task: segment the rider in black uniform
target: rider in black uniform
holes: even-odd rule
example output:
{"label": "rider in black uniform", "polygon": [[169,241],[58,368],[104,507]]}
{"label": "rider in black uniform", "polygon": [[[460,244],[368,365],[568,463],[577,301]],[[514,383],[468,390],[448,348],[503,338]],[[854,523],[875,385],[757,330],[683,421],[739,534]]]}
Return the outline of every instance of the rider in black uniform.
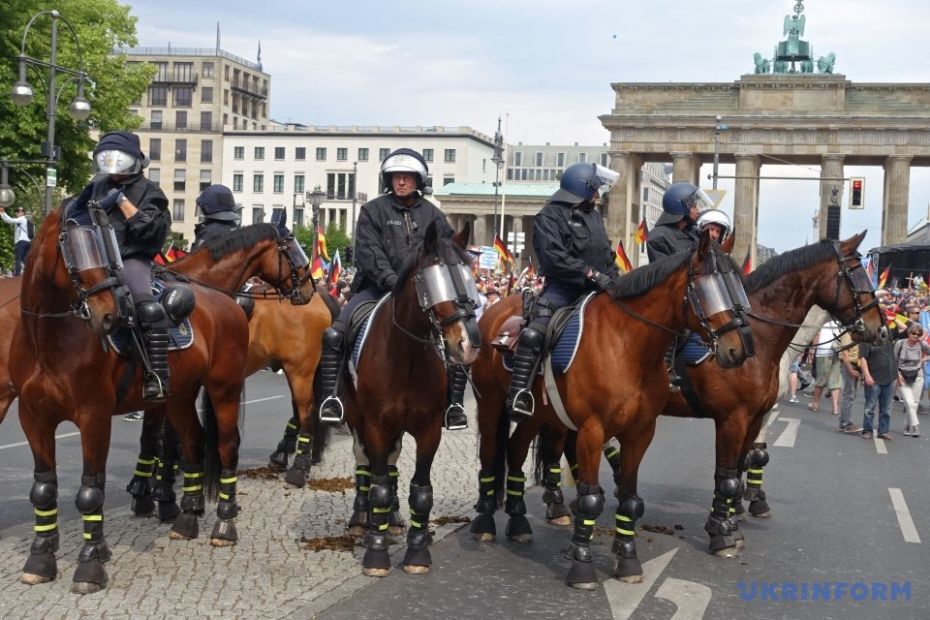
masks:
{"label": "rider in black uniform", "polygon": [[[321,359],[318,367],[319,395],[323,398],[320,408],[321,420],[333,422],[342,421],[344,407],[338,396],[338,379],[344,364],[345,336],[350,318],[360,303],[379,299],[394,288],[398,278],[397,271],[401,266],[408,247],[421,242],[430,223],[435,223],[441,237],[450,238],[454,232],[437,206],[423,197],[432,190],[426,184],[428,173],[426,162],[420,154],[410,149],[402,148],[391,152],[382,163],[381,172],[387,193],[363,205],[356,226],[354,260],[357,270],[351,289],[352,295],[335,322],[323,334]],[[467,428],[468,423],[462,404],[468,371],[459,366],[451,366],[448,380],[450,404],[445,413],[444,422],[448,430]]]}
{"label": "rider in black uniform", "polygon": [[195,250],[207,241],[224,236],[231,231],[239,228],[241,221],[240,213],[241,207],[237,207],[231,190],[226,185],[217,184],[206,187],[197,198],[196,203],[199,208],[202,220],[194,228],[195,239],[190,250]]}
{"label": "rider in black uniform", "polygon": [[663,197],[663,212],[650,232],[647,244],[647,253],[650,262],[681,251],[693,251],[699,239],[698,232],[695,224],[701,210],[713,208],[713,203],[702,190],[688,182],[679,182],[669,186]]}
{"label": "rider in black uniform", "polygon": [[589,291],[606,289],[619,273],[600,213],[594,209],[598,197],[609,190],[619,177],[617,172],[592,163],[578,163],[567,168],[561,177],[560,188],[535,217],[533,244],[539,261],[540,273],[545,276],[545,287],[536,302],[529,325],[522,330],[514,356],[512,381],[508,398],[510,416],[514,419],[532,415],[535,405],[530,386],[539,366],[547,326],[555,310],[570,304]]}

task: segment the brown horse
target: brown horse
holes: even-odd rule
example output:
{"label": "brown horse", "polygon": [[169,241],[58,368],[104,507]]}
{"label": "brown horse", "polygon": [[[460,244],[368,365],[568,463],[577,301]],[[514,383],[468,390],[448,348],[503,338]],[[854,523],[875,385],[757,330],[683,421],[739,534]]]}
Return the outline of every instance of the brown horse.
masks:
{"label": "brown horse", "polygon": [[[554,379],[558,393],[548,392],[548,403],[543,397],[543,381],[537,380],[534,389],[538,412],[518,424],[512,436],[507,439],[508,421],[504,406],[510,379],[498,351],[484,346],[472,369],[478,401],[478,425],[481,434],[478,513],[471,530],[482,541],[495,537],[494,510],[503,502],[506,479],[506,511],[510,516],[507,537],[526,541],[532,536],[523,499],[525,480],[522,469],[531,442],[544,424],[554,428],[573,427],[578,431],[579,483],[574,536],[567,557],[572,561],[566,583],[581,589],[594,589],[597,583],[590,546],[594,525],[605,501],[598,480],[600,450],[606,439],[614,436],[624,444],[614,551],[617,555],[615,576],[630,581],[641,581],[642,573],[633,538],[635,520],[643,514],[644,504],[637,494],[638,467],[654,435],[656,419],[668,399],[668,379],[664,367],[664,351],[685,327],[711,339],[717,360],[723,367],[735,367],[752,354],[752,341],[741,312],[742,287],[734,263],[705,232],[696,251],[670,256],[618,278],[609,294],[599,294],[585,307],[584,332],[569,371]],[[520,299],[514,296],[490,308],[481,319],[482,342],[494,339],[505,321],[520,311]],[[558,413],[554,405],[557,398],[564,405]],[[561,454],[561,441],[551,448]]]}
{"label": "brown horse", "polygon": [[21,286],[21,277],[4,278],[0,279],[0,423],[2,423],[12,402],[16,399],[17,393],[9,374],[9,360],[10,344],[13,333],[19,322],[20,312],[19,298]]}
{"label": "brown horse", "polygon": [[[17,362],[9,369],[20,399],[20,420],[35,460],[35,480],[30,496],[36,512],[35,538],[21,579],[29,585],[49,581],[57,577],[57,481],[55,469],[55,428],[63,421],[70,420],[80,429],[84,467],[76,503],[83,517],[85,545],[80,552],[72,590],[80,594],[98,591],[108,583],[104,563],[112,557],[104,539],[103,520],[105,472],[111,429],[111,415],[151,406],[141,400],[141,367],[131,358],[121,358],[110,348],[101,346],[101,337],[116,328],[127,304],[119,278],[119,264],[110,249],[102,257],[100,247],[108,248],[102,229],[63,221],[62,208],[48,215],[37,233],[23,279],[21,306],[22,317],[13,338],[9,357]],[[239,395],[243,385],[248,339],[247,319],[231,298],[215,290],[194,285],[196,305],[190,317],[197,337],[189,348],[168,355],[172,378],[171,393],[163,406],[167,416],[180,435],[185,459],[183,514],[176,522],[172,533],[186,539],[197,535],[197,516],[204,511],[205,495],[219,493],[218,520],[211,536],[213,544],[231,544],[237,537],[233,520],[237,511],[235,497],[239,434],[237,424]],[[196,417],[195,398],[202,385],[212,400],[216,423],[202,428]],[[214,450],[204,450],[205,439],[215,439]],[[119,399],[120,384],[127,380],[124,398]],[[240,261],[246,262],[246,250],[240,250]]]}
{"label": "brown horse", "polygon": [[346,382],[344,397],[346,419],[356,441],[356,454],[370,465],[369,514],[363,570],[369,576],[387,576],[390,567],[387,534],[394,493],[388,462],[389,454],[398,449],[403,433],[410,433],[416,440],[416,468],[410,484],[409,503],[411,515],[407,538],[408,548],[403,562],[405,571],[412,573],[428,572],[431,562],[428,522],[433,500],[430,471],[441,437],[446,399],[446,364],[468,365],[475,359],[480,343],[474,310],[477,293],[464,249],[470,229],[469,225],[450,241],[440,238],[434,224],[429,224],[422,243],[412,247],[404,268],[399,271],[397,285],[371,320],[357,367],[357,383]]}

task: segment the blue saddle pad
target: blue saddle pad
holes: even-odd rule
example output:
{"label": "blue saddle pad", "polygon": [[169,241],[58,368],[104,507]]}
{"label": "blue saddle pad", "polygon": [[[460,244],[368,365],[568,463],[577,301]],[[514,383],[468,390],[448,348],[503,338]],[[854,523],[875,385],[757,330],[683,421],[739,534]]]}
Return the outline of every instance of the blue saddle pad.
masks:
{"label": "blue saddle pad", "polygon": [[389,293],[381,298],[377,303],[374,308],[365,320],[354,341],[349,361],[349,370],[354,382],[357,379],[357,369],[364,346],[366,342],[369,329],[374,319],[385,303],[392,295]]}
{"label": "blue saddle pad", "polygon": [[697,334],[692,333],[678,353],[686,364],[693,364],[702,359],[708,354],[709,350]]}
{"label": "blue saddle pad", "polygon": [[[590,293],[571,311],[571,315],[559,332],[554,335],[555,343],[550,349],[549,353],[551,366],[555,374],[563,374],[570,368],[578,349],[583,332],[584,322],[584,312],[587,305],[595,295]],[[504,361],[505,368],[512,373],[511,360],[508,356]]]}
{"label": "blue saddle pad", "polygon": [[[172,351],[185,349],[190,347],[194,340],[194,333],[189,317],[177,325],[169,328],[169,350]],[[127,355],[132,347],[132,335],[129,328],[123,327],[107,337],[110,346],[120,355]],[[164,282],[155,278],[152,282],[152,291],[156,300],[160,301],[165,289]]]}

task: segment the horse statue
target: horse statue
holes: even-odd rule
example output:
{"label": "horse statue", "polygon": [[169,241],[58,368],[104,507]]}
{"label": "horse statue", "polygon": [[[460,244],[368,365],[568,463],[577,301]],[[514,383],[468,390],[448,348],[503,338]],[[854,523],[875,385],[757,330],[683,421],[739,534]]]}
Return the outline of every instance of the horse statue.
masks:
{"label": "horse statue", "polygon": [[[133,356],[121,357],[106,337],[119,330],[130,303],[120,278],[120,261],[103,214],[94,214],[95,225],[85,226],[67,217],[62,206],[47,216],[37,232],[22,281],[21,319],[14,333],[9,355],[17,362],[8,369],[20,401],[20,420],[35,461],[34,483],[29,497],[35,508],[35,535],[21,580],[28,584],[43,583],[57,578],[56,552],[59,545],[54,429],[63,421],[72,421],[80,430],[84,467],[76,502],[83,519],[85,543],[79,554],[71,591],[84,595],[105,588],[108,580],[104,565],[112,556],[105,540],[103,512],[106,465],[113,415],[152,406],[141,399],[141,368]],[[235,543],[236,489],[239,434],[237,421],[248,343],[247,317],[227,294],[192,284],[196,304],[188,318],[196,337],[189,347],[169,354],[172,389],[162,408],[181,438],[185,462],[183,509],[172,530],[176,537],[193,538],[198,534],[197,516],[204,512],[206,496],[218,496],[217,521],[210,538],[215,546]],[[196,415],[195,397],[202,386],[213,403],[202,428]],[[239,259],[244,262],[249,250],[241,248]]]}
{"label": "horse statue", "polygon": [[416,465],[409,489],[410,523],[403,566],[406,572],[416,574],[428,572],[431,564],[429,518],[434,497],[429,472],[441,439],[446,398],[448,364],[469,365],[478,354],[480,340],[474,311],[478,297],[465,248],[470,231],[470,224],[449,240],[441,238],[434,223],[429,225],[422,243],[412,246],[392,292],[381,300],[366,321],[366,328],[356,344],[350,366],[355,381],[347,381],[344,391],[346,421],[353,434],[357,461],[369,484],[366,504],[369,508],[363,570],[365,575],[383,577],[389,574],[388,535],[389,519],[395,499],[396,478],[392,480],[388,455],[399,450],[404,433],[412,434],[416,442]]}
{"label": "horse statue", "polygon": [[[576,520],[567,558],[572,562],[566,581],[572,588],[594,589],[598,583],[590,546],[594,525],[605,504],[598,478],[600,447],[613,436],[623,444],[614,548],[617,559],[614,574],[625,581],[642,581],[642,568],[637,557],[634,535],[635,520],[642,516],[645,507],[637,492],[638,467],[654,435],[656,419],[670,395],[663,356],[671,343],[687,327],[710,341],[711,350],[722,367],[735,367],[752,355],[753,339],[743,313],[747,304],[737,268],[727,253],[733,246],[732,235],[721,249],[705,231],[695,251],[671,255],[619,277],[608,292],[595,295],[583,306],[581,334],[567,370],[557,377],[551,372],[554,357],[544,363],[544,380],[537,379],[534,389],[536,403],[544,403],[533,416],[520,422],[509,439],[505,400],[510,379],[499,350],[483,347],[471,370],[477,398],[480,445],[479,497],[471,532],[481,541],[495,538],[494,510],[503,503],[509,518],[506,535],[513,540],[528,541],[532,534],[523,497],[526,478],[522,470],[531,441],[545,425],[562,438],[549,444],[551,452],[539,459],[548,464],[546,480],[559,480],[561,471],[558,465],[565,428],[578,430],[578,498],[573,504]],[[480,321],[483,342],[491,342],[513,315],[520,314],[520,297],[513,296],[487,310]],[[557,488],[546,493],[562,495]]]}

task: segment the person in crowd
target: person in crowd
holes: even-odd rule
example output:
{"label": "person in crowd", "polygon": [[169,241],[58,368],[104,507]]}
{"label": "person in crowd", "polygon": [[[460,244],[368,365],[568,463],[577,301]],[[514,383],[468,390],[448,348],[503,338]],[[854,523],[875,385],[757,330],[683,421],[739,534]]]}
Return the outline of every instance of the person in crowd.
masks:
{"label": "person in crowd", "polygon": [[861,433],[862,428],[852,423],[852,407],[855,401],[858,387],[861,379],[861,374],[859,364],[859,350],[858,345],[854,343],[849,332],[844,332],[840,338],[839,367],[841,376],[842,390],[840,404],[840,414],[838,430],[845,433],[854,434]]}
{"label": "person in crowd", "polygon": [[919,323],[912,323],[908,326],[905,339],[899,340],[893,344],[895,364],[897,372],[897,383],[898,391],[905,403],[907,419],[904,434],[908,436],[918,437],[920,435],[917,409],[922,393],[924,382],[924,364],[930,357],[930,346],[922,340],[924,333],[923,329]]}
{"label": "person in crowd", "polygon": [[829,320],[821,329],[814,344],[816,348],[815,358],[816,374],[816,380],[812,400],[807,407],[814,412],[819,411],[820,404],[824,389],[828,390],[831,398],[833,415],[840,415],[840,394],[841,384],[839,359],[837,350],[840,329],[834,320]]}
{"label": "person in crowd", "polygon": [[24,267],[27,255],[31,246],[30,223],[26,215],[23,207],[17,207],[14,213],[15,217],[11,217],[6,213],[4,208],[0,206],[0,217],[6,223],[14,226],[14,263],[13,276],[20,276]]}
{"label": "person in crowd", "polygon": [[891,340],[878,344],[863,343],[859,345],[859,355],[861,374],[865,388],[865,404],[863,418],[862,431],[864,439],[872,439],[874,430],[874,415],[876,407],[878,408],[878,438],[890,440],[890,410],[897,374]]}

